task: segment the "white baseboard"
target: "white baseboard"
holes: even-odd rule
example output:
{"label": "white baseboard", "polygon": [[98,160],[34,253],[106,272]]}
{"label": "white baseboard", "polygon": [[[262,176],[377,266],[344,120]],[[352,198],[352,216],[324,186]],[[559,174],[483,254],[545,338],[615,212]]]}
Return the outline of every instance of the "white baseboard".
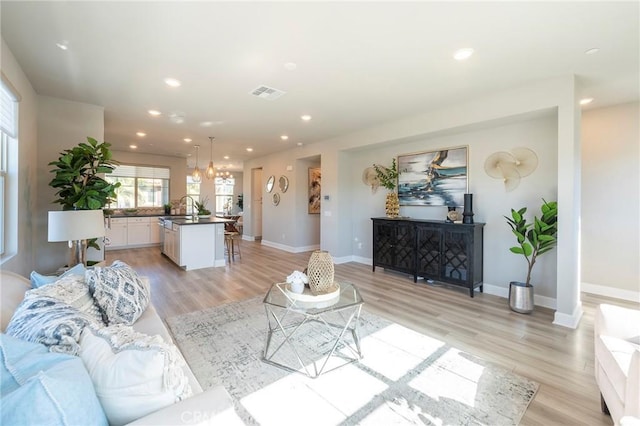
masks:
{"label": "white baseboard", "polygon": [[640,292],[636,291],[626,290],[612,287],[608,286],[600,285],[590,283],[582,282],[581,285],[581,291],[588,293],[635,302],[638,303],[640,302]]}
{"label": "white baseboard", "polygon": [[583,314],[582,303],[579,301],[571,314],[566,314],[556,311],[554,315],[554,319],[553,324],[562,326],[573,329],[577,328],[578,325]]}
{"label": "white baseboard", "polygon": [[225,259],[218,259],[214,261],[214,267],[222,267],[226,266],[226,262]]}
{"label": "white baseboard", "polygon": [[242,234],[242,239],[246,241],[256,241],[256,238],[253,236]]}
{"label": "white baseboard", "polygon": [[372,258],[367,258],[359,256],[352,256],[352,261],[355,262],[371,266],[372,264],[373,266],[373,262]]}
{"label": "white baseboard", "polygon": [[[291,246],[262,239],[260,243],[266,246],[278,249],[291,253],[300,253],[312,251],[319,249],[319,245],[296,247]],[[335,263],[335,258],[334,261]]]}

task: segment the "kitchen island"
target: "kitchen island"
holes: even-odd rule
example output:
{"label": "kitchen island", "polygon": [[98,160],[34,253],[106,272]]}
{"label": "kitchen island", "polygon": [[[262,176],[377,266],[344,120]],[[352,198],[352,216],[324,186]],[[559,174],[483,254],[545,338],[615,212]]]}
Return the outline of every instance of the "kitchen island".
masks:
{"label": "kitchen island", "polygon": [[233,221],[215,217],[194,219],[164,217],[164,239],[162,248],[165,255],[175,263],[186,270],[191,270],[209,267],[220,267],[225,266],[224,245],[224,238],[225,224]]}

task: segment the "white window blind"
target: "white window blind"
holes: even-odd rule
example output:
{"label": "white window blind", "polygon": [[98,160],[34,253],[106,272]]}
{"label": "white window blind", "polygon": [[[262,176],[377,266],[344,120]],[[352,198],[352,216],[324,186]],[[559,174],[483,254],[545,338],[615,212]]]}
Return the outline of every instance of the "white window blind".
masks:
{"label": "white window blind", "polygon": [[11,138],[17,138],[17,104],[15,96],[11,93],[5,85],[1,83],[0,88],[0,129]]}
{"label": "white window blind", "polygon": [[170,179],[170,168],[154,167],[143,166],[123,165],[118,165],[114,170],[111,176],[125,177],[146,178],[166,179]]}

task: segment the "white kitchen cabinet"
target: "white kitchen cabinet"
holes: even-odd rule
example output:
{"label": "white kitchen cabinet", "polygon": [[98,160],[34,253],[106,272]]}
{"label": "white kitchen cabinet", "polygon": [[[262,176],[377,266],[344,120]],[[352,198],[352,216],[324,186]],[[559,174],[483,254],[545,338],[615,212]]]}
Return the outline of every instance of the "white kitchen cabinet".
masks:
{"label": "white kitchen cabinet", "polygon": [[164,233],[164,254],[172,260],[172,261],[178,265],[181,265],[180,250],[180,226],[175,225],[170,229],[165,228]]}
{"label": "white kitchen cabinet", "polygon": [[108,238],[109,244],[105,247],[109,248],[113,248],[126,247],[128,243],[127,242],[127,218],[111,218],[110,221],[110,228],[107,220],[106,237]]}
{"label": "white kitchen cabinet", "polygon": [[127,245],[132,246],[150,244],[150,226],[149,217],[137,217],[135,218],[127,218]]}
{"label": "white kitchen cabinet", "polygon": [[150,219],[149,217],[149,224],[150,234],[149,243],[154,244],[158,244],[161,240],[160,236],[160,232],[163,232],[164,228],[160,226],[159,225],[156,218],[155,217],[151,217]]}
{"label": "white kitchen cabinet", "polygon": [[181,258],[181,242],[180,238],[181,232],[181,227],[173,223],[172,229],[173,247],[173,254],[174,256],[172,260],[178,265],[182,267]]}
{"label": "white kitchen cabinet", "polygon": [[163,253],[171,259],[173,258],[173,246],[174,244],[172,230],[167,228],[165,228],[161,231],[164,233],[163,252]]}

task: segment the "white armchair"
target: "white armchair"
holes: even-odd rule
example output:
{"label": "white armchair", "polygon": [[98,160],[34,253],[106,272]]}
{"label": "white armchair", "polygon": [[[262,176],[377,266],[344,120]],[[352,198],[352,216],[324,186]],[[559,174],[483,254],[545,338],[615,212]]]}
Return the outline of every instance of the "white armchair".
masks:
{"label": "white armchair", "polygon": [[615,425],[624,424],[635,424],[636,419],[640,420],[640,311],[606,304],[602,304],[597,308],[594,327],[595,353],[595,377],[601,393],[602,411],[611,415]]}

